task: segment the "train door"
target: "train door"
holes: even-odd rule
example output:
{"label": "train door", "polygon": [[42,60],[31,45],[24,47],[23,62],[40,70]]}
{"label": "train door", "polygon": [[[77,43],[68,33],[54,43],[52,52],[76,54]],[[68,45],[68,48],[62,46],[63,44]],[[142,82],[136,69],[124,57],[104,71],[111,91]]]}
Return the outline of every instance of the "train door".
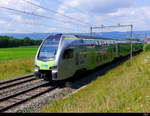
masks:
{"label": "train door", "polygon": [[66,49],[63,54],[62,57],[61,61],[59,65],[59,70],[60,74],[59,72],[61,78],[64,79],[70,77],[74,74],[75,60],[74,53],[74,49],[68,48],[70,49]]}
{"label": "train door", "polygon": [[87,54],[84,52],[86,52],[84,47],[80,46],[81,47],[76,48],[75,57],[75,68],[74,68],[76,71],[81,70],[86,68],[86,58]]}
{"label": "train door", "polygon": [[117,41],[114,45],[115,45],[115,47],[116,57],[115,55],[116,58],[119,57],[119,45]]}

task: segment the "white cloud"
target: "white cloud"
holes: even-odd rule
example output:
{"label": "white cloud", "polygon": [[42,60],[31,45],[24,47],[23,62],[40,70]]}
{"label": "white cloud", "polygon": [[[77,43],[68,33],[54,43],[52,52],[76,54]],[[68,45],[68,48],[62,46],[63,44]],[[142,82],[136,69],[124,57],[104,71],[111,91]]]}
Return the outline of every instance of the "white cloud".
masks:
{"label": "white cloud", "polygon": [[0,20],[0,24],[7,24],[7,22],[3,20]]}
{"label": "white cloud", "polygon": [[9,16],[13,19],[12,20],[17,22],[18,23],[30,23],[37,22],[32,18],[30,18],[30,19],[21,15],[18,15],[14,14]]}
{"label": "white cloud", "polygon": [[38,8],[35,12],[35,13],[42,14],[46,13],[46,11],[40,8]]}
{"label": "white cloud", "polygon": [[139,30],[150,29],[150,26],[148,22],[150,19],[150,11],[149,13],[150,7],[141,7],[139,8],[121,8],[117,11],[112,13],[102,14],[104,15],[96,16],[94,17],[95,21],[96,22],[100,22],[99,25],[100,25],[100,23],[102,24],[109,25],[121,23],[122,24],[132,24],[134,25],[134,29]]}
{"label": "white cloud", "polygon": [[[34,6],[28,3],[23,0],[0,0],[0,6],[8,7],[9,8],[13,8],[19,10],[21,10],[25,11],[30,12],[41,14],[46,13],[46,11],[40,8]],[[38,2],[35,0],[27,0],[30,1],[38,5],[40,5],[40,2]]]}
{"label": "white cloud", "polygon": [[118,10],[120,8],[124,8],[132,6],[135,2],[135,0],[65,0],[65,2],[60,6],[60,10],[64,12],[64,11],[69,9],[69,7],[66,8],[66,6],[70,6],[75,8],[84,9],[82,10],[87,11],[91,13],[97,14],[101,14],[105,13],[114,12]]}
{"label": "white cloud", "polygon": [[[10,24],[9,26],[9,23],[13,23],[13,28],[16,28],[15,33],[18,27],[19,28],[21,27],[19,26],[23,25],[25,26],[23,27],[27,29],[19,29],[19,31],[18,32],[26,31],[24,32],[26,32],[28,27],[32,28],[33,30],[34,24],[32,24],[36,22],[39,21],[34,19],[38,17],[27,15],[23,14],[25,15],[19,13],[7,10],[1,8],[0,10],[1,16],[9,18],[9,20],[6,20],[4,25],[4,22],[0,21],[1,26],[3,26],[3,28],[5,24],[5,30],[6,29],[10,30],[11,26]],[[37,14],[41,15],[46,14],[46,11],[40,8],[36,7],[32,6],[34,5],[29,4],[22,0],[0,0],[0,6],[6,7],[10,8],[24,11]],[[41,5],[41,3],[35,0],[27,0],[30,1],[38,5]]]}
{"label": "white cloud", "polygon": [[[97,25],[104,22],[103,20],[99,20],[97,19],[102,19],[101,15],[102,16],[103,16],[109,13],[116,13],[120,8],[125,8],[130,6],[134,4],[135,0],[121,0],[121,3],[120,0],[88,0],[65,0],[58,8],[57,10],[58,12],[75,18],[81,20],[81,23],[89,23]],[[67,20],[66,18],[62,17],[61,18]],[[59,18],[61,17],[60,16],[56,16]],[[78,23],[79,25],[81,24],[79,23]],[[113,14],[109,14],[111,15]],[[73,7],[75,8],[72,8]]]}
{"label": "white cloud", "polygon": [[[97,26],[104,25],[117,25],[118,23],[123,24],[132,24],[134,25],[134,29],[139,30],[150,29],[150,24],[148,24],[148,23],[150,19],[150,7],[143,6],[136,8],[138,7],[134,7],[135,1],[136,0],[66,0],[59,6],[58,11],[59,12],[63,13],[63,14],[71,16],[77,19],[79,19],[85,22],[88,22]],[[89,14],[83,12],[75,11],[71,10],[73,9],[72,7],[76,8],[89,12]],[[128,29],[125,30],[129,30],[129,27]],[[70,7],[67,6],[72,6]]]}
{"label": "white cloud", "polygon": [[[50,28],[45,26],[35,25],[37,22],[41,23],[59,26],[67,28],[71,28],[78,31],[89,31],[89,27],[84,27],[80,24],[84,22],[89,23],[96,26],[105,25],[117,25],[118,23],[123,24],[133,24],[135,29],[139,30],[150,29],[150,23],[149,25],[150,15],[150,8],[149,6],[145,6],[139,5],[138,8],[134,6],[136,0],[62,0],[62,4],[58,5],[56,9],[58,12],[68,16],[73,17],[78,20],[79,19],[78,25],[77,26],[77,21],[74,25],[72,24],[62,23],[55,21],[51,20],[47,20],[35,17],[35,16],[22,15],[10,13],[4,14],[6,15],[10,18],[16,22],[14,25],[18,22],[18,24],[16,28],[19,28],[19,25],[24,24],[24,29],[22,29],[22,31],[26,31],[28,29],[35,31],[62,31],[69,32],[73,30],[58,28]],[[32,12],[38,14],[53,17],[58,19],[59,20],[64,20],[70,22],[76,22],[73,20],[69,20],[68,18],[58,15],[49,12],[37,7],[35,7],[27,3],[22,0],[0,0],[0,6],[3,6],[20,10],[24,10],[28,12]],[[48,8],[53,10],[55,9],[54,7],[56,6],[51,6],[51,2],[49,0],[45,5],[43,1],[44,0],[41,0],[42,2],[39,0],[27,0],[34,3]],[[10,24],[10,21],[6,20],[0,20],[0,25]],[[6,13],[5,12],[0,10],[1,14],[2,14]],[[29,24],[30,25],[25,25],[25,24]]]}

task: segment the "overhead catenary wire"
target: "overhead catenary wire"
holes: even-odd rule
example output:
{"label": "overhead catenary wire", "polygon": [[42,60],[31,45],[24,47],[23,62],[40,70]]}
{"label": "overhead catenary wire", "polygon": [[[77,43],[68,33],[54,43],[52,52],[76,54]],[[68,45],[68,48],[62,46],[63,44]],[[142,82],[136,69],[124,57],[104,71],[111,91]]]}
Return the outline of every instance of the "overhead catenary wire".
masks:
{"label": "overhead catenary wire", "polygon": [[44,26],[51,28],[56,28],[69,30],[75,31],[75,29],[71,28],[63,27],[59,26],[55,26],[47,24],[37,23],[34,22],[34,23],[25,22],[25,23],[30,25],[30,24],[38,26],[41,26],[46,27]]}
{"label": "overhead catenary wire", "polygon": [[[75,11],[78,11],[79,13],[83,13],[85,15],[89,17],[88,19],[90,18],[93,17],[93,14],[91,14],[90,12],[88,12],[88,10],[85,10],[85,9],[84,10],[80,8],[78,8],[74,6],[72,6],[68,4],[64,4],[64,6],[65,6],[72,9],[74,9]],[[62,2],[59,2],[63,0],[53,0],[58,3],[61,4]],[[90,23],[90,27],[92,27],[92,26],[96,26],[97,24]],[[89,30],[88,33],[89,33]],[[37,0],[36,0],[37,1]],[[42,1],[43,1],[43,0]],[[63,1],[64,2],[64,1]]]}
{"label": "overhead catenary wire", "polygon": [[[68,4],[64,4],[64,6],[68,7],[77,11],[81,13],[82,13],[90,18],[93,17],[93,14],[89,13],[91,12],[86,12],[89,10],[84,10],[80,8],[80,9],[72,6]],[[61,4],[63,2],[59,2],[62,0],[53,0],[56,2]],[[91,22],[90,27],[95,26],[98,24],[94,24],[92,23]],[[89,32],[88,31],[88,33],[89,33]]]}
{"label": "overhead catenary wire", "polygon": [[[93,29],[101,29],[93,32],[91,33],[96,34],[101,34],[99,33],[104,34],[103,32],[109,32],[107,33],[113,32],[117,32],[117,35],[127,37],[125,38],[130,38],[131,36],[131,31],[128,30],[129,26],[132,26],[132,24],[130,25],[131,24],[127,25],[122,25],[118,24],[120,25],[108,26],[106,26],[102,25],[98,27],[93,27]],[[104,29],[106,31],[100,32],[98,31],[102,30]],[[122,31],[119,29],[124,28]],[[126,30],[125,28],[126,26]],[[118,37],[117,39],[119,39]]]}
{"label": "overhead catenary wire", "polygon": [[[64,6],[72,9],[72,10],[75,9],[73,10],[80,12],[78,13],[83,13],[85,15],[89,17],[93,17],[94,16],[87,11],[89,10],[84,10],[80,8],[75,7],[68,4],[64,4]],[[62,0],[53,0],[56,2],[60,4],[62,4],[62,2],[59,2]],[[95,24],[90,23],[90,27],[95,26],[97,25]],[[42,1],[43,1],[44,0],[42,0]],[[64,2],[64,1],[63,0],[63,2]],[[89,33],[89,32],[88,31],[88,33]]]}
{"label": "overhead catenary wire", "polygon": [[[40,26],[52,28],[65,29],[65,30],[74,31],[75,33],[76,29],[67,27],[57,26],[46,24],[41,23],[37,22],[33,21],[35,22],[30,22],[25,20],[22,22],[18,22],[22,24],[27,24],[31,25]],[[14,13],[12,14],[17,14],[18,16],[18,12],[12,12]],[[11,11],[6,11],[4,12],[12,13]],[[13,22],[11,19],[11,22],[17,23],[17,22],[13,20]],[[11,29],[11,31],[14,31],[16,29]]]}
{"label": "overhead catenary wire", "polygon": [[81,24],[85,24],[89,26],[92,24],[84,22],[81,20],[77,19],[70,16],[68,16],[53,10],[39,5],[34,3],[30,1],[24,0],[21,1],[25,1],[27,3],[32,5],[43,9],[51,12],[56,14],[67,18],[75,21]]}
{"label": "overhead catenary wire", "polygon": [[131,39],[132,37],[132,33],[133,25],[131,24],[126,25],[122,25],[118,24],[119,25],[106,26],[102,25],[97,27],[98,26],[92,27],[91,28],[91,32],[92,34],[92,30],[95,29],[104,29],[117,28],[126,27],[130,27],[131,28],[130,33]]}
{"label": "overhead catenary wire", "polygon": [[[24,11],[11,8],[0,6],[0,8],[12,11],[22,13],[28,15],[32,16],[30,15],[40,17],[42,18],[49,19],[57,21],[64,23],[78,25],[74,22],[71,22],[62,20],[52,17],[41,15],[29,12]],[[82,26],[84,25],[79,25],[83,27],[89,27],[86,25]]]}

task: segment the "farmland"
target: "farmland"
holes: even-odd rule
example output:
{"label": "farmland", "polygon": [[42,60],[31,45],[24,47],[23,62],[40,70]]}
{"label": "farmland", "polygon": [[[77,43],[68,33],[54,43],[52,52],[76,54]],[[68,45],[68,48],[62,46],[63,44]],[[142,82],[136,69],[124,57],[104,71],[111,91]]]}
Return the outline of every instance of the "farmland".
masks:
{"label": "farmland", "polygon": [[25,75],[26,74],[33,73],[34,63],[34,59],[36,52],[38,48],[38,46],[27,46],[29,47],[24,47],[8,48],[0,48],[0,69],[1,67],[0,74],[0,80],[5,80],[13,77]]}
{"label": "farmland", "polygon": [[38,48],[38,46],[30,46],[26,47],[22,47],[10,48],[0,48],[0,62],[3,61],[14,60],[18,59],[33,58],[35,55]]}

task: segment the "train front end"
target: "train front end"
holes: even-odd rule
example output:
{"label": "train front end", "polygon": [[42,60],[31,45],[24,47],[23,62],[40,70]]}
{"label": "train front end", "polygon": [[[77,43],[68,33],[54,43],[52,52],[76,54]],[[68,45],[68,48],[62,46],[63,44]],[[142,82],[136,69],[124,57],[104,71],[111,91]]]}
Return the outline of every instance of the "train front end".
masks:
{"label": "train front end", "polygon": [[35,68],[34,75],[39,78],[44,78],[52,81],[53,80],[57,80],[57,71],[58,73],[57,64],[57,60],[56,60],[58,56],[57,54],[57,50],[58,51],[61,38],[61,34],[56,34],[58,35],[53,35],[46,38],[42,43],[39,48],[35,58]]}

